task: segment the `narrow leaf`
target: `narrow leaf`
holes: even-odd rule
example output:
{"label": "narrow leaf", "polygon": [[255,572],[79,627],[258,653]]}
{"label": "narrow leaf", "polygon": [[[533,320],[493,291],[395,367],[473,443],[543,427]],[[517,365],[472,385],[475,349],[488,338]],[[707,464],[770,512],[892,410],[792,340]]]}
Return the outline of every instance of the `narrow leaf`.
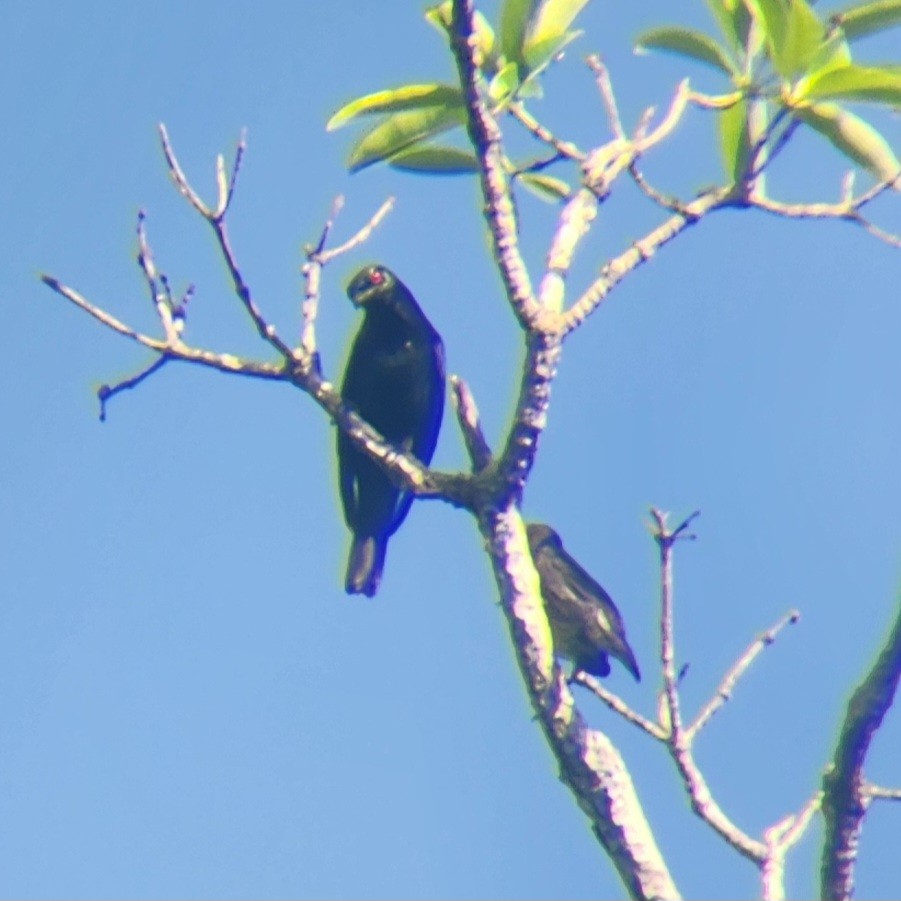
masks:
{"label": "narrow leaf", "polygon": [[543,41],[535,43],[527,42],[524,51],[524,59],[530,79],[540,73],[556,56],[564,47],[583,34],[581,30],[568,32],[548,38]]}
{"label": "narrow leaf", "polygon": [[489,97],[496,103],[501,103],[510,98],[519,86],[519,68],[515,62],[509,62],[504,65],[491,80],[488,87]]}
{"label": "narrow leaf", "polygon": [[722,33],[736,51],[743,51],[746,46],[751,23],[750,15],[742,0],[706,0],[707,5],[718,24]]}
{"label": "narrow leaf", "polygon": [[830,19],[833,24],[841,27],[845,35],[849,40],[865,36],[901,24],[901,0],[875,0],[875,2],[860,4],[835,13]]}
{"label": "narrow leaf", "polygon": [[713,39],[700,32],[676,26],[668,26],[651,29],[640,35],[635,44],[636,51],[651,50],[663,50],[691,58],[716,68],[731,76],[737,72],[727,51]]}
{"label": "narrow leaf", "polygon": [[823,135],[843,154],[869,171],[880,180],[887,180],[897,177],[899,172],[899,163],[892,149],[881,134],[867,122],[835,104],[825,103],[816,103],[793,109],[794,115]]}
{"label": "narrow leaf", "polygon": [[747,169],[751,147],[748,125],[748,106],[746,101],[743,99],[733,106],[722,111],[718,118],[720,146],[726,176],[734,183],[742,179]]}
{"label": "narrow leaf", "polygon": [[410,110],[426,107],[459,105],[463,103],[460,89],[453,85],[437,84],[415,84],[381,91],[358,98],[339,109],[329,120],[326,125],[326,131],[333,131],[360,115],[380,114]]}
{"label": "narrow leaf", "polygon": [[826,33],[826,26],[818,17],[806,0],[789,0],[785,39],[781,54],[781,74],[791,75],[805,72],[811,64],[823,44]]}
{"label": "narrow leaf", "polygon": [[763,32],[773,64],[779,74],[788,76],[789,72],[785,70],[782,60],[787,34],[787,23],[788,13],[783,0],[745,0],[749,9]]}
{"label": "narrow leaf", "polygon": [[425,107],[421,109],[394,113],[365,134],[353,147],[347,161],[348,169],[353,173],[369,165],[389,158],[413,144],[438,134],[462,123],[465,117],[462,105]]}
{"label": "narrow leaf", "polygon": [[812,97],[833,98],[890,104],[894,106],[901,106],[901,71],[895,69],[852,65],[834,68],[811,80],[807,88],[807,95]]}
{"label": "narrow leaf", "polygon": [[523,60],[522,50],[525,36],[538,4],[537,0],[504,0],[500,17],[500,39],[501,51],[507,60],[520,64]]}
{"label": "narrow leaf", "polygon": [[841,30],[837,28],[826,40],[821,43],[814,56],[809,63],[807,77],[811,80],[830,70],[847,66],[851,63],[851,55],[849,46]]}
{"label": "narrow leaf", "polygon": [[572,190],[568,183],[560,179],[538,173],[521,173],[516,179],[539,198],[548,202],[558,203],[567,200],[571,196]]}
{"label": "narrow leaf", "polygon": [[478,167],[477,159],[473,153],[449,146],[429,144],[416,144],[390,157],[388,162],[391,167],[416,173],[450,175],[467,174],[477,171]]}
{"label": "narrow leaf", "polygon": [[561,39],[566,34],[576,17],[587,4],[589,0],[545,0],[533,22],[525,42],[523,55],[527,60],[531,49],[543,43]]}

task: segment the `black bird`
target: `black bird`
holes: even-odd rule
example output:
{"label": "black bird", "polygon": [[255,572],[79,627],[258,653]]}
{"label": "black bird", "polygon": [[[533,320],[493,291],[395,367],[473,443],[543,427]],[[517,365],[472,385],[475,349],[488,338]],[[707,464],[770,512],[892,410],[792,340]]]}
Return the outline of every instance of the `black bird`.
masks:
{"label": "black bird", "polygon": [[[409,290],[388,268],[369,264],[351,279],[346,292],[353,303],[364,311],[364,319],[352,345],[342,384],[342,398],[389,441],[428,465],[435,450],[444,406],[445,384],[444,350],[440,336],[429,322]],[[339,431],[337,438],[340,490],[345,519],[353,535],[344,587],[349,594],[361,593],[373,597],[379,587],[389,537],[397,530],[408,513],[413,496],[395,486],[377,463],[361,452],[345,434]]]}
{"label": "black bird", "polygon": [[548,525],[530,522],[527,526],[528,542],[540,580],[541,590],[556,652],[573,663],[573,672],[582,671],[602,677],[610,673],[609,655],[616,657],[640,682],[640,672],[633,653],[627,642],[624,625],[618,609],[606,591],[564,549],[559,535]]}

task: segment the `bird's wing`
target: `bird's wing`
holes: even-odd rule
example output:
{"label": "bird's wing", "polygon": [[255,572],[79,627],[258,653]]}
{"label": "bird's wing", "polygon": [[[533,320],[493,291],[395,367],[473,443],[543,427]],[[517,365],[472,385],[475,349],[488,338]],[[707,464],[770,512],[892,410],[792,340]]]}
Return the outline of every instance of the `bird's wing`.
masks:
{"label": "bird's wing", "polygon": [[337,439],[337,450],[339,466],[339,489],[346,520],[351,524],[355,517],[358,507],[357,482],[350,460],[351,455],[356,452],[351,441],[344,433],[340,432]]}

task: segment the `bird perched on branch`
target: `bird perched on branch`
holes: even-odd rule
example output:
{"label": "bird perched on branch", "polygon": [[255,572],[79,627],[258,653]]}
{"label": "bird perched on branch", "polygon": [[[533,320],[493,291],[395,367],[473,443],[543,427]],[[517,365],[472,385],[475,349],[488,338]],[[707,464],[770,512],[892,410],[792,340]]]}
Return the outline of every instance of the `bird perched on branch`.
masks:
{"label": "bird perched on branch", "polygon": [[[351,348],[341,390],[343,399],[389,442],[428,465],[435,450],[444,406],[445,382],[444,350],[441,339],[408,289],[389,269],[380,265],[368,265],[352,277],[346,292],[355,306],[363,310],[364,318]],[[388,539],[398,528],[408,513],[413,496],[395,485],[379,464],[360,450],[343,431],[336,436],[340,491],[345,520],[353,535],[344,587],[349,594],[375,595],[382,575]]]}
{"label": "bird perched on branch", "polygon": [[640,682],[640,672],[633,653],[627,641],[623,622],[617,607],[602,586],[595,581],[563,547],[560,536],[550,526],[539,523],[528,523],[527,534],[531,553],[540,578],[541,590],[556,652],[573,663],[573,672],[582,671],[602,677],[610,673],[609,655],[615,657],[627,668],[636,680]]}

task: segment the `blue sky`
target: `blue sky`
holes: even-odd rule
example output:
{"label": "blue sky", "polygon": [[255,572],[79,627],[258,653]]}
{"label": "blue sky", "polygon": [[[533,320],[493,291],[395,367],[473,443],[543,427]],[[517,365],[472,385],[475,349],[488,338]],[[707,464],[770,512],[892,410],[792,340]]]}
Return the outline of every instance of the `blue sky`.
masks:
{"label": "blue sky", "polygon": [[[377,168],[349,177],[342,166],[352,132],[324,133],[326,118],[348,99],[378,87],[450,78],[451,64],[416,3],[246,4],[60,4],[6,0],[0,102],[7,133],[2,195],[0,410],[5,424],[0,471],[0,896],[618,897],[622,889],[563,786],[526,702],[474,522],[444,504],[418,503],[393,542],[377,599],[347,598],[341,589],[347,538],[338,507],[331,426],[299,391],[173,365],[111,405],[108,422],[98,423],[95,389],[147,364],[144,351],[106,332],[37,282],[47,270],[137,327],[156,326],[134,258],[136,212],[143,207],[157,260],[177,288],[196,283],[187,339],[211,349],[266,356],[232,294],[208,232],[168,183],[154,130],[163,120],[196,187],[213,191],[213,161],[247,126],[250,142],[230,226],[239,259],[259,303],[288,340],[299,335],[301,245],[315,239],[336,193],[348,197],[336,236],[350,235],[390,193],[398,206],[370,244],[327,269],[318,331],[326,370],[337,379],[356,319],[342,286],[363,261],[384,260],[411,287],[445,338],[449,369],[471,382],[491,441],[502,436],[515,397],[521,341],[497,288],[472,180],[432,181]],[[722,213],[692,229],[626,282],[566,347],[547,430],[525,501],[527,515],[550,521],[621,606],[645,680],[637,686],[617,667],[607,684],[647,715],[656,707],[656,554],[643,524],[651,504],[683,514],[700,507],[699,542],[679,548],[676,564],[678,655],[691,664],[683,695],[694,711],[749,639],[794,606],[803,619],[767,651],[699,742],[698,757],[723,808],[754,835],[805,802],[832,750],[845,698],[882,642],[897,605],[901,445],[897,258],[888,247],[847,224],[786,222],[756,213]],[[536,114],[586,145],[609,134],[582,54],[599,50],[608,62],[627,122],[668,99],[684,68],[672,59],[632,56],[631,39],[671,15],[673,4],[594,2],[583,17],[584,36],[551,75]],[[756,874],[692,816],[663,751],[577,688],[583,713],[620,747],[680,888],[688,896],[738,898],[757,893]],[[659,186],[688,195],[718,178],[711,119],[695,112],[646,166]],[[577,286],[660,218],[624,184],[604,207],[570,282]],[[832,149],[803,135],[770,176],[772,192],[786,199],[834,199],[845,165]],[[870,811],[863,837],[857,896],[891,896],[901,883],[897,810],[883,803]],[[535,277],[553,224],[552,207],[521,197],[524,253]],[[867,771],[874,781],[897,785],[901,723],[893,713],[877,739]],[[798,898],[815,892],[819,826],[791,854],[787,891]],[[444,469],[464,468],[465,452],[449,417],[434,462]],[[901,229],[897,200],[883,198],[872,211],[887,228]],[[891,52],[889,39],[860,43],[861,58],[880,62]],[[684,21],[707,26],[701,3],[686,8]],[[698,87],[716,88],[712,73],[692,70]],[[897,147],[898,120],[878,120]]]}

